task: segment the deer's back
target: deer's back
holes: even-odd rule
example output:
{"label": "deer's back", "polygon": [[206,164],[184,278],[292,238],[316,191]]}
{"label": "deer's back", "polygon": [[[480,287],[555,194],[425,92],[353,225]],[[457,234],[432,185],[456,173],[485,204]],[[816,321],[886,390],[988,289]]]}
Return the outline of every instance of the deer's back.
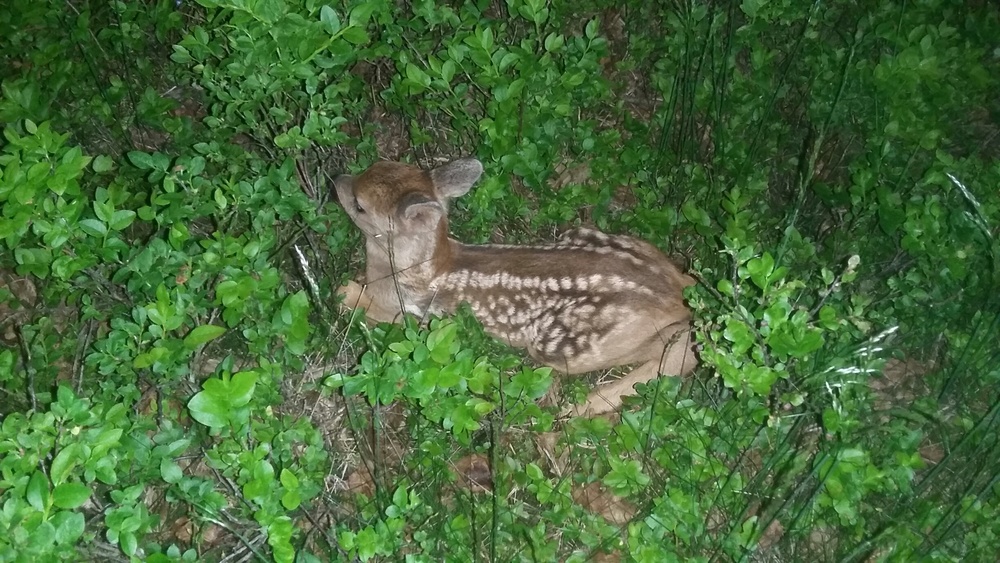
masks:
{"label": "deer's back", "polygon": [[610,356],[609,347],[630,336],[636,340],[651,339],[691,317],[683,301],[682,289],[694,281],[679,271],[659,250],[644,241],[580,228],[568,233],[555,243],[537,246],[469,246],[456,244],[448,272],[438,277],[432,285],[431,309],[448,312],[465,301],[489,332],[513,345],[526,347],[536,359],[554,366],[565,365],[564,371],[585,371],[639,360]]}

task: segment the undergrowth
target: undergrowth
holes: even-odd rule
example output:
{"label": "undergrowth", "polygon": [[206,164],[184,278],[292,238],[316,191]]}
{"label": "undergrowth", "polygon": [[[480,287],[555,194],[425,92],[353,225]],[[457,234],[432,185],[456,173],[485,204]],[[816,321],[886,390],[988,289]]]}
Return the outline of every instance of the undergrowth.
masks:
{"label": "undergrowth", "polygon": [[[518,0],[461,2],[234,0],[13,2],[0,16],[3,139],[0,148],[0,561],[82,560],[731,561],[990,561],[1000,550],[1000,499],[998,495],[1000,384],[997,221],[1000,217],[998,10],[987,2],[683,2]],[[487,337],[468,312],[422,324],[367,326],[338,307],[334,291],[361,268],[360,236],[330,194],[330,177],[388,158],[430,166],[457,156],[477,156],[485,165],[484,179],[453,210],[453,231],[464,242],[538,242],[579,223],[640,236],[667,251],[701,282],[688,292],[703,365],[688,379],[665,377],[640,387],[619,418],[559,420],[551,397],[581,398],[589,380],[564,381],[554,395],[555,374]]]}

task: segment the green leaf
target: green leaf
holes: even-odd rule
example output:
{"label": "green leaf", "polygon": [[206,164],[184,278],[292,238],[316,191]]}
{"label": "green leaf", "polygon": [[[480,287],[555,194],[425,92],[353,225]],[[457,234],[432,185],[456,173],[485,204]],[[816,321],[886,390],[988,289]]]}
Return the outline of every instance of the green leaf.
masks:
{"label": "green leaf", "polygon": [[544,367],[533,369],[526,367],[513,377],[512,377],[509,385],[505,386],[504,391],[508,396],[515,397],[524,397],[530,400],[536,400],[545,395],[552,383],[552,368],[548,367]]}
{"label": "green leaf", "polygon": [[[878,201],[878,215],[879,225],[885,234],[892,236],[906,220],[906,207],[900,192],[894,191],[885,185],[879,184],[875,189],[876,196]],[[863,180],[868,180],[867,177]]]}
{"label": "green leaf", "polygon": [[398,486],[393,494],[393,504],[398,507],[406,507],[408,503],[407,504],[408,495],[407,488],[403,485]]}
{"label": "green leaf", "polygon": [[[12,237],[19,228],[15,221],[1,217],[0,218],[0,240],[4,240],[10,237]],[[23,223],[26,225],[28,222],[28,218],[24,217]]]}
{"label": "green leaf", "polygon": [[98,173],[102,173],[110,171],[114,168],[114,162],[110,157],[103,155],[99,155],[93,160],[92,165],[94,172]]}
{"label": "green leaf", "polygon": [[119,544],[123,552],[130,557],[135,555],[138,546],[137,539],[133,533],[128,531],[119,533]]}
{"label": "green leaf", "polygon": [[201,391],[194,396],[188,403],[189,410],[193,419],[202,424],[211,428],[220,428],[225,427],[228,422],[229,405],[226,401],[218,399],[215,395],[207,391]]}
{"label": "green leaf", "polygon": [[75,442],[69,444],[61,450],[56,455],[52,462],[50,469],[50,475],[53,483],[58,485],[66,481],[73,468],[79,462],[78,455],[79,444]]}
{"label": "green leaf", "polygon": [[365,29],[357,26],[352,26],[344,29],[342,36],[346,41],[354,45],[358,45],[367,44],[369,41],[369,37]]}
{"label": "green leaf", "polygon": [[726,279],[720,279],[717,283],[717,288],[720,293],[729,297],[734,297],[735,295],[734,286],[732,282]]}
{"label": "green leaf", "polygon": [[525,473],[531,480],[536,482],[545,480],[545,474],[541,468],[541,467],[536,464],[532,462],[525,465]]}
{"label": "green leaf", "polygon": [[751,20],[755,18],[761,6],[765,4],[765,0],[743,0],[740,5],[741,10],[746,14],[747,18]]}
{"label": "green leaf", "polygon": [[108,232],[107,226],[102,222],[96,219],[84,219],[79,222],[80,229],[89,235],[96,237],[104,237]]}
{"label": "green leaf", "polygon": [[430,333],[427,338],[427,346],[432,354],[437,350],[442,348],[449,349],[454,341],[457,334],[458,326],[455,322],[447,322]]}
{"label": "green leaf", "polygon": [[837,457],[840,461],[857,465],[861,465],[867,462],[867,456],[864,450],[856,448],[845,448],[837,453]]}
{"label": "green leaf", "polygon": [[280,19],[285,14],[285,4],[284,0],[258,0],[254,2],[247,2],[247,5],[251,7],[251,11],[256,18],[268,24],[272,24]]}
{"label": "green leaf", "polygon": [[425,343],[419,342],[415,344],[412,357],[414,362],[418,365],[423,364],[429,356],[430,354],[429,350]]}
{"label": "green leaf", "polygon": [[52,254],[50,250],[41,248],[30,248],[18,247],[14,249],[15,260],[21,265],[17,271],[22,274],[29,273],[44,279],[48,276],[49,266],[52,261]]}
{"label": "green leaf", "polygon": [[193,57],[191,56],[190,51],[183,46],[179,45],[172,45],[173,52],[170,58],[172,61],[183,65],[194,61]]}
{"label": "green leaf", "polygon": [[609,459],[612,469],[606,476],[603,481],[606,486],[620,493],[633,493],[645,487],[650,481],[650,477],[643,472],[640,462],[636,460],[623,461],[615,459]]}
{"label": "green leaf", "polygon": [[119,210],[114,212],[108,222],[111,229],[118,231],[124,230],[126,228],[133,222],[136,216],[135,212],[131,210]]}
{"label": "green leaf", "polygon": [[825,430],[830,433],[838,432],[842,424],[842,418],[834,408],[829,408],[824,409],[822,416],[823,424]]}
{"label": "green leaf", "polygon": [[163,458],[160,463],[160,473],[165,482],[172,484],[179,483],[183,477],[183,473],[179,465],[171,459],[167,458]]}
{"label": "green leaf", "polygon": [[91,159],[82,155],[82,149],[78,146],[73,146],[63,154],[58,170],[67,172],[74,177],[78,176],[80,172],[84,169]]}
{"label": "green leaf", "polygon": [[308,317],[309,307],[309,300],[305,291],[299,291],[285,299],[279,312],[281,321],[289,328],[284,332],[285,344],[294,355],[304,353],[311,329]]}
{"label": "green leaf", "polygon": [[217,188],[213,194],[213,198],[217,205],[220,209],[225,210],[228,206],[228,201],[223,191]]}
{"label": "green leaf", "polygon": [[290,488],[298,488],[300,483],[298,477],[291,471],[286,468],[282,468],[279,479],[283,486]]}
{"label": "green leaf", "polygon": [[132,164],[141,170],[149,170],[154,169],[153,158],[150,154],[139,151],[131,151],[126,155]]}
{"label": "green leaf", "polygon": [[444,82],[449,83],[451,82],[456,72],[457,67],[455,63],[451,60],[445,60],[441,67],[441,77]]}
{"label": "green leaf", "polygon": [[431,77],[423,70],[412,63],[407,63],[405,70],[407,79],[416,85],[421,86],[420,91],[431,84]]}
{"label": "green leaf", "polygon": [[560,34],[552,32],[545,39],[544,43],[544,47],[546,51],[551,52],[556,51],[562,48],[565,42],[564,37]]}
{"label": "green leaf", "polygon": [[492,28],[488,27],[477,29],[476,34],[480,41],[480,44],[483,49],[488,52],[493,50],[494,42],[494,36]]}
{"label": "green leaf", "polygon": [[369,0],[359,4],[352,9],[349,15],[349,24],[352,26],[367,26],[369,20],[377,5],[377,3]]}
{"label": "green leaf", "polygon": [[818,323],[828,330],[836,330],[839,326],[839,319],[835,308],[825,304],[820,310],[818,316]]}
{"label": "green leaf", "polygon": [[341,22],[337,13],[334,9],[329,6],[325,5],[321,8],[320,15],[320,20],[323,24],[328,34],[332,36],[337,34],[341,28]]}
{"label": "green leaf", "polygon": [[80,483],[64,483],[55,487],[52,497],[54,503],[57,507],[70,510],[75,509],[83,505],[90,497],[92,493],[90,488]]}
{"label": "green leaf", "polygon": [[124,431],[120,428],[105,428],[94,441],[92,445],[93,449],[108,449],[119,444]]}
{"label": "green leaf", "polygon": [[378,542],[378,535],[373,528],[369,526],[359,531],[355,538],[355,543],[358,553],[358,557],[364,561],[369,560],[377,554]]}
{"label": "green leaf", "polygon": [[229,385],[229,402],[232,407],[236,408],[244,406],[248,404],[252,398],[258,378],[258,374],[253,371],[244,371],[233,375]]}
{"label": "green leaf", "polygon": [[55,529],[55,542],[60,545],[72,545],[76,543],[83,534],[85,530],[85,519],[83,514],[78,512],[62,511],[55,514],[50,521]]}
{"label": "green leaf", "polygon": [[50,550],[56,539],[56,531],[51,522],[46,521],[42,521],[32,532],[28,537],[27,541],[37,553],[44,553]]}
{"label": "green leaf", "polygon": [[26,499],[30,505],[39,511],[44,511],[48,509],[49,493],[49,483],[44,474],[39,471],[35,471],[29,480],[26,492]]}
{"label": "green leaf", "polygon": [[348,530],[343,530],[338,536],[338,543],[342,549],[349,551],[355,549],[356,538],[356,534]]}
{"label": "green leaf", "polygon": [[162,446],[164,455],[175,456],[182,454],[192,443],[192,439],[188,438],[176,440],[164,446]]}
{"label": "green leaf", "polygon": [[769,252],[765,252],[761,257],[751,259],[747,264],[747,270],[753,283],[763,290],[767,289],[770,283],[775,264],[774,259]]}
{"label": "green leaf", "polygon": [[390,343],[388,348],[403,358],[409,357],[413,351],[415,346],[413,342],[404,341]]}
{"label": "green leaf", "polygon": [[97,215],[97,218],[106,223],[111,220],[111,218],[115,211],[115,205],[107,201],[101,201],[100,198],[103,192],[104,197],[107,198],[107,191],[98,188],[97,193],[98,200],[94,202],[94,215]]}
{"label": "green leaf", "polygon": [[565,73],[563,79],[563,84],[572,88],[579,86],[587,79],[587,72],[579,69],[578,71]]}
{"label": "green leaf", "polygon": [[788,355],[801,359],[821,348],[824,342],[822,330],[809,326],[809,316],[807,311],[799,310],[786,321],[782,322],[780,315],[776,315],[772,321],[773,329],[766,339],[775,354],[782,359]]}
{"label": "green leaf", "polygon": [[288,490],[283,493],[281,500],[282,506],[287,510],[295,510],[301,505],[301,493],[297,490]]}
{"label": "green leaf", "polygon": [[773,385],[778,378],[778,372],[769,367],[750,364],[742,367],[742,373],[745,383],[754,393],[764,396],[769,394]]}
{"label": "green leaf", "polygon": [[215,325],[203,325],[195,328],[185,337],[183,342],[185,347],[189,349],[194,349],[220,336],[225,333],[227,328]]}
{"label": "green leaf", "polygon": [[682,215],[690,222],[698,226],[707,227],[711,225],[711,219],[708,213],[703,209],[699,208],[695,202],[691,199],[687,199],[682,206]]}
{"label": "green leaf", "polygon": [[282,497],[281,501],[286,510],[295,510],[301,502],[301,497],[298,490],[300,485],[298,477],[293,472],[286,468],[283,468],[280,474],[280,481],[286,490]]}
{"label": "green leaf", "polygon": [[462,364],[464,362],[452,362],[444,365],[438,370],[431,368],[427,369],[428,375],[435,375],[435,378],[429,378],[428,384],[432,383],[438,387],[445,389],[457,386],[461,382],[464,375],[466,375],[468,366]]}
{"label": "green leaf", "polygon": [[291,520],[288,516],[279,516],[272,521],[267,529],[268,543],[271,547],[275,561],[282,563],[293,563],[295,556],[295,551],[290,542],[292,533],[294,529]]}
{"label": "green leaf", "polygon": [[726,324],[723,333],[723,337],[732,343],[732,352],[734,356],[740,356],[746,353],[755,343],[755,336],[745,322],[735,317],[726,318]]}

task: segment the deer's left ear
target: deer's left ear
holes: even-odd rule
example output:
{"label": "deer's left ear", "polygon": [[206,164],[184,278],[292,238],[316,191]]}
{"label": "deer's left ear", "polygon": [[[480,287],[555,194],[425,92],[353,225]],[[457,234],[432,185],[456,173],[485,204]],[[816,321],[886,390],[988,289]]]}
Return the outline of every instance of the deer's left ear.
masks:
{"label": "deer's left ear", "polygon": [[403,197],[397,207],[396,217],[405,232],[426,232],[435,230],[445,214],[443,206],[438,202],[423,194],[417,193],[410,193]]}
{"label": "deer's left ear", "polygon": [[436,190],[444,198],[453,199],[461,196],[468,192],[483,173],[483,165],[474,157],[455,160],[430,171],[430,176]]}

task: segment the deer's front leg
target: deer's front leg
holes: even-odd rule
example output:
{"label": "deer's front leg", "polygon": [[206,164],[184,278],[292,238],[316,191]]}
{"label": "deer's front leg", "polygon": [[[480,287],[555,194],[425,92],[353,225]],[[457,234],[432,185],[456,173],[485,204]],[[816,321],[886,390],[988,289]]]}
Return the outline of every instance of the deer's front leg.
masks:
{"label": "deer's front leg", "polygon": [[338,288],[337,294],[343,297],[341,304],[344,308],[351,310],[359,308],[366,309],[370,308],[371,302],[370,296],[366,295],[363,286],[354,280],[350,280],[344,285]]}
{"label": "deer's front leg", "polygon": [[368,291],[367,286],[365,286],[351,279],[348,283],[338,288],[337,293],[343,297],[341,304],[342,308],[349,310],[364,309],[367,318],[377,322],[396,322],[400,316],[400,313],[379,305],[373,298],[374,292]]}

